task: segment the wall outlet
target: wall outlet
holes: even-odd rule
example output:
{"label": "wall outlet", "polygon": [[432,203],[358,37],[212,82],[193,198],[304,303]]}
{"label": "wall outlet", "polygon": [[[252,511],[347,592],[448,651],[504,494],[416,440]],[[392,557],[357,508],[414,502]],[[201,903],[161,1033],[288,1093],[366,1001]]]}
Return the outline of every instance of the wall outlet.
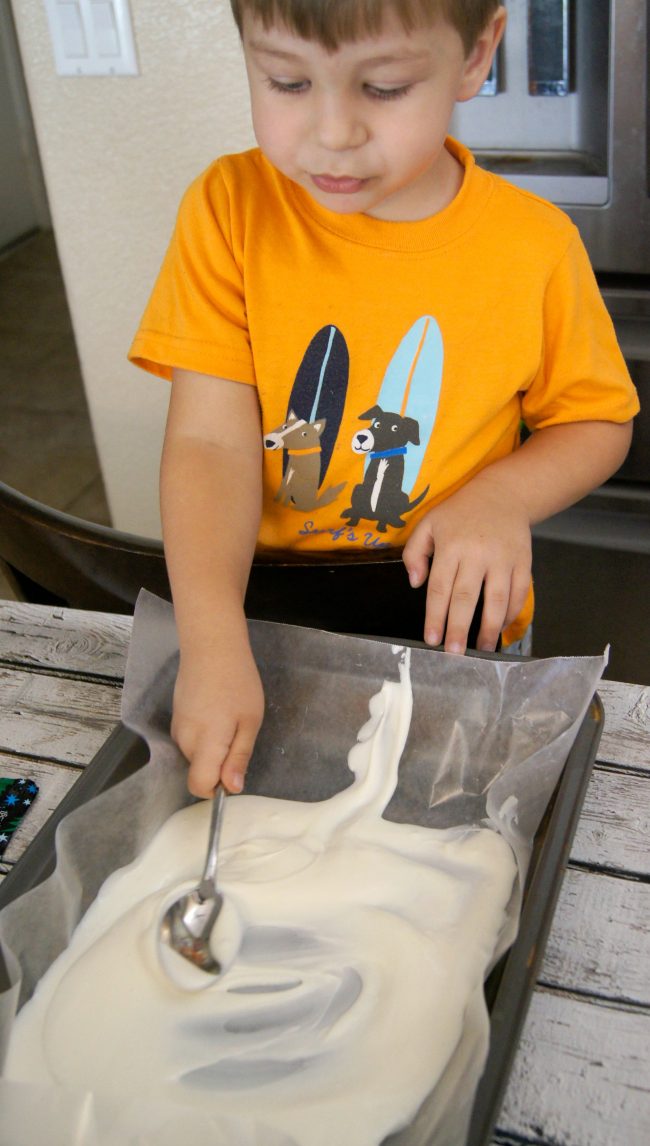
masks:
{"label": "wall outlet", "polygon": [[54,51],[57,74],[67,76],[103,76],[138,75],[138,68],[128,0],[45,0],[47,14]]}

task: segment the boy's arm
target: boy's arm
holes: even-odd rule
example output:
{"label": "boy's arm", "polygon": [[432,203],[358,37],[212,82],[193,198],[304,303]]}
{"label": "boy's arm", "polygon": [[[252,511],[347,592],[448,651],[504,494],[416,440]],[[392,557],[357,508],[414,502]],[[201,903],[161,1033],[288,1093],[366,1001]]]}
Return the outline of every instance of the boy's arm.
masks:
{"label": "boy's arm", "polygon": [[446,651],[464,652],[468,633],[481,588],[484,584],[484,605],[477,647],[487,651],[494,650],[502,628],[514,620],[524,605],[531,579],[531,526],[571,505],[607,479],[621,465],[629,449],[633,423],[591,422],[559,424],[535,431],[517,451],[480,471],[467,484],[434,507],[416,526],[404,549],[403,558],[412,586],[421,585],[428,578],[425,638],[429,644],[440,644],[444,631]]}
{"label": "boy's arm", "polygon": [[262,438],[257,392],[253,386],[175,369],[161,468],[161,503],[164,541],[180,646],[180,667],[174,695],[172,735],[190,763],[188,786],[196,796],[211,796],[219,777],[231,791],[239,792],[264,712],[262,687],[250,648],[243,604],[260,521],[262,478]]}

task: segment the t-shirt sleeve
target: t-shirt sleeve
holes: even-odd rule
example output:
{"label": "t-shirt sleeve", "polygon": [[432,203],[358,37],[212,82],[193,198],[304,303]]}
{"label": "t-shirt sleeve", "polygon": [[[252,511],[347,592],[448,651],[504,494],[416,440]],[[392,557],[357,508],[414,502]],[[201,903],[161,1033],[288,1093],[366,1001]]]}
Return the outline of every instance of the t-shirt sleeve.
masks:
{"label": "t-shirt sleeve", "polygon": [[174,367],[254,384],[255,376],[247,322],[242,266],[238,253],[241,243],[233,214],[231,196],[220,174],[218,162],[191,185],[181,202],[172,239],[128,357],[132,362],[157,375],[169,379]]}
{"label": "t-shirt sleeve", "polygon": [[612,321],[604,303],[584,246],[576,230],[562,258],[552,274],[547,285],[544,306],[543,346],[539,371],[522,397],[522,416],[529,429],[540,429],[550,425],[575,421],[609,421],[623,423],[632,418],[639,410],[638,398],[616,338]]}

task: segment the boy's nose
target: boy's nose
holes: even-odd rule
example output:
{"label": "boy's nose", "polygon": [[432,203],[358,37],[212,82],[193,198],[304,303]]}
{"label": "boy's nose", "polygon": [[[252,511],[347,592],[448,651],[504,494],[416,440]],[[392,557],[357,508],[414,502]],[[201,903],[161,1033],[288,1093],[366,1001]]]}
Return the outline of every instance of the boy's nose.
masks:
{"label": "boy's nose", "polygon": [[367,129],[354,103],[335,97],[328,97],[321,100],[316,112],[316,132],[319,144],[329,151],[340,151],[361,146],[367,140]]}

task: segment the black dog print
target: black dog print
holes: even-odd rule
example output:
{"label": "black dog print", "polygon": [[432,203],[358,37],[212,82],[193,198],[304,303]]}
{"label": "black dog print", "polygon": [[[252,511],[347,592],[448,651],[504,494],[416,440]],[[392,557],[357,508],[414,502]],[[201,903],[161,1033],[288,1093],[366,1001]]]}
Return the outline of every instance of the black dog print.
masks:
{"label": "black dog print", "polygon": [[426,496],[429,486],[412,501],[402,489],[404,470],[404,459],[409,443],[419,445],[419,425],[415,419],[374,406],[359,416],[360,420],[370,420],[369,429],[357,431],[352,440],[352,451],[370,458],[362,483],[353,487],[350,506],[340,515],[348,519],[351,526],[357,525],[361,519],[377,522],[377,532],[385,532],[389,525],[399,529],[406,524],[403,515],[415,508]]}

